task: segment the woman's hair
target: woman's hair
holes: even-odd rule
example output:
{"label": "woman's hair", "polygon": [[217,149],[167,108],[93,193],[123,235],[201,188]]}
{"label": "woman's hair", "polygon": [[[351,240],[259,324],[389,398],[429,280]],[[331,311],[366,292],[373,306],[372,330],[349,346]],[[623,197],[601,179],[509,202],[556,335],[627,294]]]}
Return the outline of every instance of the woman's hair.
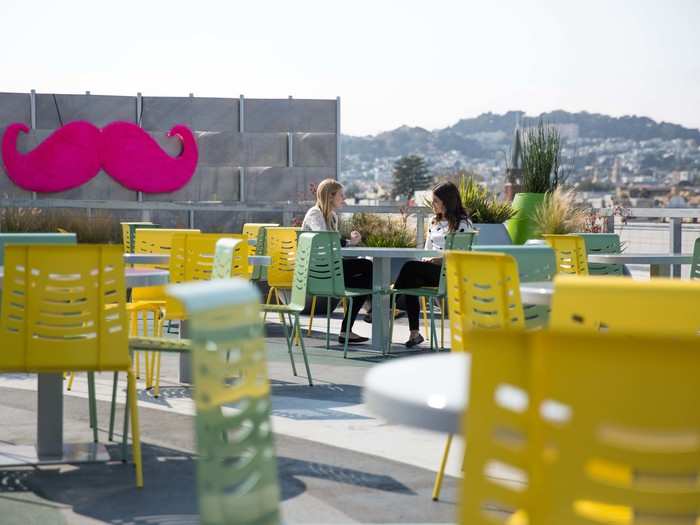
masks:
{"label": "woman's hair", "polygon": [[316,190],[316,205],[320,208],[328,229],[337,231],[338,227],[337,220],[334,219],[334,215],[332,205],[333,200],[338,191],[342,190],[343,186],[336,180],[329,178],[320,182]]}
{"label": "woman's hair", "polygon": [[457,230],[462,220],[468,220],[468,214],[463,206],[458,188],[454,183],[448,181],[437,184],[432,191],[434,196],[438,197],[443,204],[444,208],[444,213],[436,214],[433,222],[440,222],[444,220],[448,222],[449,231],[453,232]]}

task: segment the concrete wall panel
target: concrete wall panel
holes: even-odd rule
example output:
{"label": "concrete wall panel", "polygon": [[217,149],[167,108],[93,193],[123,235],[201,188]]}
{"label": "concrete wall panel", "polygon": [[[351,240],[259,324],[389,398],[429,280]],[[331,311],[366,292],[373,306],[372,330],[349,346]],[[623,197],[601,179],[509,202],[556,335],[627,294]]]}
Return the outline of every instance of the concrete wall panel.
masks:
{"label": "concrete wall panel", "polygon": [[37,129],[55,129],[69,122],[77,120],[87,120],[100,127],[115,121],[122,121],[135,122],[136,112],[136,97],[130,97],[91,95],[85,95],[37,94]]}
{"label": "concrete wall panel", "polygon": [[333,134],[319,133],[295,133],[293,136],[293,163],[295,167],[335,167],[336,163],[336,136]]}
{"label": "concrete wall panel", "polygon": [[29,125],[31,124],[30,95],[23,93],[0,93],[0,126],[3,130],[9,124],[17,122],[21,122]]}
{"label": "concrete wall panel", "polygon": [[183,124],[192,127],[193,111],[192,97],[142,97],[142,115],[141,124],[144,129],[151,131],[167,131],[177,124]]}

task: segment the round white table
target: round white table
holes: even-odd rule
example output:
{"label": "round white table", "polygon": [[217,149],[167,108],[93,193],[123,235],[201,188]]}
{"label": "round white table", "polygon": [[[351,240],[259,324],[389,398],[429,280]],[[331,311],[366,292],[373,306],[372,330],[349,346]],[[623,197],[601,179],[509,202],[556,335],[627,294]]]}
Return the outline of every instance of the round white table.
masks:
{"label": "round white table", "polygon": [[[620,253],[618,254],[588,254],[588,263],[615,264],[641,264],[650,265],[650,276],[671,276],[671,266],[676,265],[692,264],[693,254],[669,254],[647,253]],[[674,273],[680,275],[679,271]]]}
{"label": "round white table", "polygon": [[367,257],[373,259],[373,289],[374,293],[372,297],[372,344],[376,350],[382,351],[391,336],[388,332],[390,321],[389,317],[390,303],[388,293],[381,293],[389,290],[391,283],[391,259],[419,259],[423,257],[433,257],[441,255],[440,251],[415,248],[380,248],[358,247],[346,247],[341,250],[343,257]]}
{"label": "round white table", "polygon": [[363,396],[368,409],[389,422],[449,433],[461,433],[461,417],[468,403],[470,355],[466,353],[441,353],[423,356],[400,358],[373,367],[366,375]]}

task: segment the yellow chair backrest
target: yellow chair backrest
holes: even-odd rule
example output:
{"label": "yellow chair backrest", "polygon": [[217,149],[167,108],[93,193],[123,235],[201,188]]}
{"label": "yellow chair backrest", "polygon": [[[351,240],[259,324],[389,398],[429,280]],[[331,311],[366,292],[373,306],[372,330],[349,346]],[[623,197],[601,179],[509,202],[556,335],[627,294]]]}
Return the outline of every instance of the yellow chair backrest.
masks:
{"label": "yellow chair backrest", "polygon": [[130,365],[128,350],[128,333],[125,306],[125,276],[122,247],[118,246],[84,245],[76,246],[10,245],[5,247],[5,256],[0,333],[0,371],[61,372],[65,370],[95,371],[100,370],[127,370]]}
{"label": "yellow chair backrest", "polygon": [[[216,244],[220,239],[231,238],[243,241],[243,236],[239,234],[213,233],[176,233],[172,238],[172,243],[170,263],[170,283],[173,284],[192,281],[205,281],[211,279],[216,249]],[[238,276],[248,279],[248,246],[246,242],[239,242],[234,251],[230,277]],[[166,300],[166,318],[171,319],[183,319],[187,316],[180,302],[168,296]]]}
{"label": "yellow chair backrest", "polygon": [[700,335],[700,309],[697,302],[700,297],[700,282],[662,278],[646,281],[637,281],[626,277],[606,276],[578,277],[557,276],[554,281],[555,286],[550,317],[550,326],[556,329],[617,332],[633,334]]}
{"label": "yellow chair backrest", "polygon": [[[257,241],[259,231],[261,227],[277,227],[280,225],[276,223],[245,223],[243,227],[242,232],[243,238],[249,240],[253,240]],[[256,255],[257,251],[257,246],[250,246],[250,255]]]}
{"label": "yellow chair backrest", "polygon": [[[171,255],[170,263],[156,264],[144,264],[134,265],[138,268],[160,269],[170,271],[170,282],[180,282],[184,275],[184,261],[177,256],[172,254],[173,235],[180,233],[199,233],[199,229],[168,229],[138,228],[135,233],[134,254],[164,254]],[[166,301],[166,296],[164,286],[155,286],[156,287],[133,288],[132,293],[132,301]]]}
{"label": "yellow chair backrest", "polygon": [[271,257],[271,264],[268,269],[267,274],[267,278],[269,286],[279,288],[291,288],[292,284],[296,260],[297,242],[297,233],[301,229],[290,227],[268,227],[266,230],[266,254]]}
{"label": "yellow chair backrest", "polygon": [[524,319],[517,265],[515,259],[511,256],[499,253],[487,253],[456,251],[449,251],[445,254],[448,302],[453,351],[468,351],[464,334],[469,330],[476,328],[510,328],[520,329],[524,327]]}
{"label": "yellow chair backrest", "polygon": [[588,268],[587,255],[584,238],[574,235],[551,235],[543,235],[544,239],[551,245],[555,252],[557,267],[557,273],[564,274],[588,275]]}
{"label": "yellow chair backrest", "polygon": [[700,504],[700,358],[697,339],[551,331],[526,332],[478,331],[471,333],[469,407],[463,419],[466,442],[470,444],[465,459],[460,523],[472,525],[500,523],[537,525],[568,524],[697,524]]}

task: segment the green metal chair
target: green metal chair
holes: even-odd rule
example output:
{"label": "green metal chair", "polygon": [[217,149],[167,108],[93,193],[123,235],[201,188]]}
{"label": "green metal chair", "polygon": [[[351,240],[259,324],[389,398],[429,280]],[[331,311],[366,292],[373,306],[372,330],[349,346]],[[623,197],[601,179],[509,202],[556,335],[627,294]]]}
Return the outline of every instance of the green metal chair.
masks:
{"label": "green metal chair", "polygon": [[[254,255],[262,256],[267,255],[267,251],[266,242],[267,238],[266,231],[268,227],[276,227],[276,225],[268,224],[270,225],[261,225],[257,233],[256,243]],[[256,281],[266,280],[266,267],[261,265],[253,265],[252,269],[251,280]]]}
{"label": "green metal chair", "polygon": [[[544,245],[494,245],[492,246],[474,246],[473,251],[505,253],[515,258],[518,266],[519,279],[521,283],[545,281],[552,281],[556,272],[556,260],[554,251],[550,246]],[[549,317],[549,306],[523,304],[523,308],[526,328],[530,329],[547,326]]]}
{"label": "green metal chair", "polygon": [[[440,350],[444,350],[444,313],[445,309],[444,298],[446,297],[445,282],[445,271],[446,269],[444,257],[443,259],[439,284],[437,287],[421,287],[413,289],[396,289],[392,288],[390,291],[391,297],[390,318],[389,335],[386,348],[384,355],[390,353],[392,340],[394,311],[396,307],[396,299],[397,295],[410,295],[425,298],[429,306],[430,328],[430,348],[432,352],[436,344],[437,336],[434,317],[433,298],[437,298],[442,301],[441,306],[442,317]],[[476,232],[464,232],[462,233],[453,233],[447,234],[445,241],[445,250],[466,251],[471,250]]]}
{"label": "green metal chair", "polygon": [[135,243],[135,231],[139,228],[160,228],[160,225],[150,222],[121,222],[120,224],[122,228],[122,239],[124,251],[126,253],[134,253]]}
{"label": "green metal chair", "polygon": [[[279,314],[282,322],[293,372],[296,377],[297,373],[293,354],[293,343],[294,335],[297,334],[303,357],[307,374],[309,385],[313,387],[313,382],[300,325],[300,313],[304,310],[306,298],[312,248],[313,234],[303,234],[299,237],[292,280],[290,299],[287,304],[263,304],[261,309],[265,312],[275,312]],[[289,330],[286,323],[289,322]]]}
{"label": "green metal chair", "polygon": [[[577,233],[577,235],[583,238],[588,255],[595,254],[619,254],[621,250],[619,235],[606,233]],[[589,275],[615,275],[619,276],[624,275],[624,265],[620,264],[602,263],[588,263]]]}
{"label": "green metal chair", "polygon": [[[137,351],[179,353],[189,353],[192,347],[190,339],[178,339],[162,337],[154,337],[130,336],[129,341],[129,349],[132,353]],[[237,244],[246,241],[239,239],[222,238],[218,240],[216,244],[213,264],[210,279],[219,281],[230,278],[234,261],[234,255]],[[109,440],[113,439],[115,419],[117,385],[118,375],[114,372],[109,431]],[[128,413],[125,413],[124,426],[124,431],[123,435],[127,435],[128,423]]]}
{"label": "green metal chair", "polygon": [[194,378],[195,423],[197,446],[197,490],[201,523],[205,525],[271,525],[280,523],[280,494],[274,445],[270,416],[271,411],[270,390],[260,309],[261,298],[253,285],[239,278],[218,282],[185,283],[168,287],[168,293],[182,302],[191,319],[192,351]]}
{"label": "green metal chair", "polygon": [[690,279],[696,279],[700,278],[700,237],[695,241],[694,246],[693,255],[691,268],[690,273]]}
{"label": "green metal chair", "polygon": [[[307,292],[311,297],[325,297],[327,302],[326,307],[327,328],[326,333],[326,349],[330,347],[330,327],[331,299],[335,298],[339,299],[343,298],[347,300],[347,311],[351,313],[354,298],[373,294],[371,289],[346,288],[344,279],[343,262],[341,251],[340,234],[336,232],[314,232],[312,233],[302,233],[298,240],[307,239],[310,244],[310,257],[309,262]],[[350,327],[350,323],[346,323],[346,328],[344,348],[344,358],[347,358]]]}

